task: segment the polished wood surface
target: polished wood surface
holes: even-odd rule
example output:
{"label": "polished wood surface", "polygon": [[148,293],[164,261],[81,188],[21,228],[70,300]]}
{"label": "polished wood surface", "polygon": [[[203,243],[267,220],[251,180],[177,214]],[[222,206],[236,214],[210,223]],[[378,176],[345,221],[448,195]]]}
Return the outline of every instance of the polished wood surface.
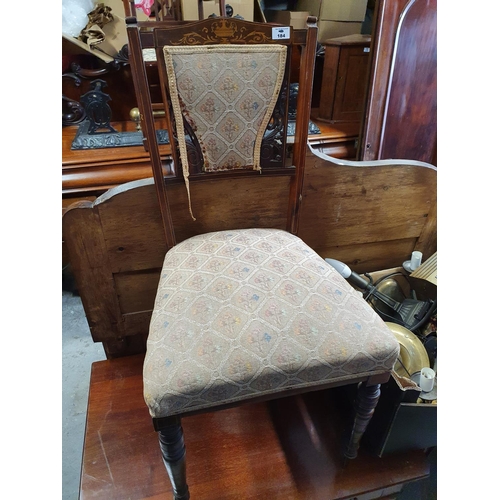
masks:
{"label": "polished wood surface", "polygon": [[317,125],[321,132],[320,134],[310,135],[308,138],[308,142],[314,150],[332,157],[339,159],[355,160],[357,156],[357,143],[360,131],[360,126],[359,122],[334,123],[334,124],[319,120],[319,108],[313,108],[311,112],[311,120]]}
{"label": "polished wood surface", "polygon": [[[388,96],[381,135],[381,141],[379,158],[406,158],[435,163],[435,158],[437,139],[437,0],[418,0],[409,4],[400,23],[396,50],[393,59],[393,66],[390,92]],[[400,130],[404,123],[404,131]]]}
{"label": "polished wood surface", "polygon": [[306,21],[307,30],[306,41],[302,44],[296,44],[296,49],[300,48],[299,82],[296,111],[296,126],[292,154],[292,161],[295,171],[291,178],[289,198],[287,228],[292,234],[297,234],[299,224],[306,159],[308,148],[308,129],[312,106],[312,95],[318,33],[317,32],[316,17],[308,17]]}
{"label": "polished wood surface", "polygon": [[[135,146],[96,149],[88,150],[72,150],[71,146],[79,126],[69,126],[62,129],[62,192],[63,198],[70,198],[83,197],[90,194],[101,194],[108,189],[123,183],[152,176],[151,166],[149,156],[143,145]],[[110,123],[118,132],[135,131],[135,124],[131,121]],[[170,154],[170,145],[163,145],[161,149],[162,155],[166,160]]]}
{"label": "polished wood surface", "polygon": [[436,165],[437,141],[436,113],[437,103],[437,67],[436,63],[437,49],[436,39],[437,25],[437,0],[378,0],[376,7],[372,37],[371,57],[365,118],[360,139],[360,160],[374,160],[388,158],[401,158],[424,161]]}
{"label": "polished wood surface", "polygon": [[[148,153],[142,145],[134,146],[85,150],[71,150],[71,145],[75,137],[78,127],[74,126],[62,127],[62,193],[63,199],[71,199],[75,201],[89,195],[101,194],[108,189],[130,181],[151,177],[152,173],[151,165]],[[312,111],[312,120],[319,126],[321,133],[308,136],[310,144],[319,151],[337,158],[354,159],[356,155],[355,142],[359,133],[359,126],[348,123],[334,125],[317,120],[318,109]],[[119,132],[135,130],[135,124],[131,121],[126,122],[111,122]],[[161,146],[162,156],[166,159],[170,157],[170,149],[168,145]],[[169,170],[165,167],[166,175]]]}
{"label": "polished wood surface", "polygon": [[[348,419],[350,394],[338,389],[328,391],[319,391],[306,396],[285,398],[271,403],[250,404],[217,412],[183,418],[187,456],[187,475],[193,500],[263,500],[325,500],[391,498],[408,482],[428,477],[429,467],[424,452],[417,451],[380,458],[371,455],[361,446],[358,458],[343,468],[340,447]],[[153,430],[150,417],[142,395],[142,356],[138,355],[120,359],[95,362],[92,367],[82,468],[80,500],[96,499],[109,500],[157,500],[171,497],[171,489],[169,480],[161,459],[157,435]]]}
{"label": "polished wood surface", "polygon": [[413,250],[422,250],[425,259],[434,253],[436,245],[436,171],[430,168],[418,167],[395,160],[390,165],[368,166],[354,162],[355,167],[327,161],[311,153],[308,158],[303,196],[303,210],[300,223],[299,236],[322,256],[335,258],[344,262],[357,272],[367,272],[400,266],[404,260],[397,256],[410,255]]}
{"label": "polished wood surface", "polygon": [[335,123],[354,122],[359,126],[364,111],[368,69],[370,40],[370,35],[352,35],[348,36],[330,39],[324,42],[325,52],[319,108],[319,119]]}

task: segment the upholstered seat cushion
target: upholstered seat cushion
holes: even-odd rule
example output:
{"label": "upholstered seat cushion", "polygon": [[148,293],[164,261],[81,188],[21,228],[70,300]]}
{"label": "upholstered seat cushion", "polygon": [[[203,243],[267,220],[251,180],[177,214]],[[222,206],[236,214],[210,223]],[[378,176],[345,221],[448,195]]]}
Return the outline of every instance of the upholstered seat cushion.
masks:
{"label": "upholstered seat cushion", "polygon": [[144,396],[152,416],[158,418],[276,393],[293,388],[305,388],[349,379],[354,375],[377,374],[391,370],[399,353],[399,345],[388,327],[355,290],[339,274],[299,238],[284,231],[271,229],[249,229],[209,233],[193,237],[180,243],[166,253],[151,321],[144,367]]}

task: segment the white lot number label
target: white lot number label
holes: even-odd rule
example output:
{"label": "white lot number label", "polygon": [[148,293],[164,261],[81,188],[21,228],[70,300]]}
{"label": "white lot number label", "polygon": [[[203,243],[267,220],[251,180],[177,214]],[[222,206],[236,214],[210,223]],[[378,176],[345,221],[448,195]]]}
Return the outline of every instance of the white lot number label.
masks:
{"label": "white lot number label", "polygon": [[272,38],[273,40],[284,39],[290,39],[290,28],[288,27],[273,27],[272,30]]}

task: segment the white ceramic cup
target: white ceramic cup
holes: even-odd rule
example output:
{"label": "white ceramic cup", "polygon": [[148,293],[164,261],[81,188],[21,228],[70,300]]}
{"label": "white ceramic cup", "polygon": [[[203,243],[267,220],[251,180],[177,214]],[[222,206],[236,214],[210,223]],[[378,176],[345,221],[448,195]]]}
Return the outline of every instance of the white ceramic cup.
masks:
{"label": "white ceramic cup", "polygon": [[422,252],[418,251],[413,251],[411,256],[410,267],[412,271],[416,270],[421,264],[423,255]]}
{"label": "white ceramic cup", "polygon": [[419,385],[423,392],[429,392],[433,389],[435,380],[435,374],[434,370],[430,368],[424,367],[420,373],[420,380]]}

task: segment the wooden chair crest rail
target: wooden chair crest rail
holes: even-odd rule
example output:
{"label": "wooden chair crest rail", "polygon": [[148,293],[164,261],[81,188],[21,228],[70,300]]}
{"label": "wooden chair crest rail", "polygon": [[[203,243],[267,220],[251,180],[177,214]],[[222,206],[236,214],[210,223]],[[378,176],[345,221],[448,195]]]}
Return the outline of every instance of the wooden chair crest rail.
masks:
{"label": "wooden chair crest rail", "polygon": [[[308,149],[307,140],[317,29],[313,18],[308,21],[308,30],[289,31],[290,37],[282,40],[271,25],[218,18],[175,26],[162,23],[143,25],[127,20],[132,63],[145,139],[153,167],[153,179],[133,182],[111,190],[94,202],[75,203],[64,215],[63,227],[75,276],[94,340],[102,342],[109,358],[145,351],[144,372],[144,397],[159,436],[161,452],[177,500],[189,499],[181,418],[185,416],[213,411],[236,405],[350,384],[358,384],[353,422],[344,451],[345,459],[355,459],[361,438],[377,404],[381,383],[387,381],[399,352],[399,344],[381,319],[341,276],[322,259],[328,255],[345,261],[355,269],[374,270],[382,265],[397,266],[418,247],[426,256],[435,251],[435,167],[417,162],[342,163]],[[173,167],[165,177],[156,139],[154,114],[143,49],[153,45],[172,149]],[[291,157],[278,139],[266,158],[266,133],[285,141],[291,50],[300,51],[299,86],[296,129]]]}

